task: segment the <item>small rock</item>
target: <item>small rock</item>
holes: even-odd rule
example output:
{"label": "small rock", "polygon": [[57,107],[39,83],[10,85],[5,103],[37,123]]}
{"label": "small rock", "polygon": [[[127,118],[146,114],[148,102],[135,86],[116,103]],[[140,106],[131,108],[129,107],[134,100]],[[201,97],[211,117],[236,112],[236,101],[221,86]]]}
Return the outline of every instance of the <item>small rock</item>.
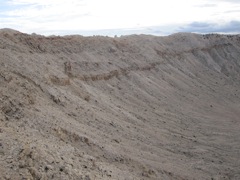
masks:
{"label": "small rock", "polygon": [[19,162],[19,168],[23,168],[26,167],[25,160],[24,162],[23,160]]}
{"label": "small rock", "polygon": [[51,165],[46,165],[44,169],[46,172],[53,169]]}
{"label": "small rock", "polygon": [[10,180],[11,176],[10,178],[10,175],[5,175],[5,179],[8,180]]}
{"label": "small rock", "polygon": [[41,174],[35,169],[37,168],[32,167],[28,168],[28,169],[34,180],[35,179],[41,179]]}
{"label": "small rock", "polygon": [[86,175],[84,179],[85,180],[91,180],[90,176],[88,175]]}
{"label": "small rock", "polygon": [[113,139],[116,143],[120,143],[119,140],[115,139]]}

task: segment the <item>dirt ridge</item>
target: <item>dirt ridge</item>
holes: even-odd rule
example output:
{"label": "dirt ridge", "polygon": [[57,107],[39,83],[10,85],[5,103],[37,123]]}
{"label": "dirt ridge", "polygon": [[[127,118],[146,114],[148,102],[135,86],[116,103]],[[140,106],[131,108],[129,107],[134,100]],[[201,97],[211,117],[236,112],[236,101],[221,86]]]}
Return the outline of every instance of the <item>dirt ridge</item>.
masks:
{"label": "dirt ridge", "polygon": [[47,37],[35,34],[30,35],[4,28],[0,33],[0,171],[0,179],[143,179],[239,179],[240,133],[240,93],[240,35],[220,35],[216,34],[202,35],[190,33],[179,33],[164,37],[158,37],[147,35],[134,35],[111,38],[102,36],[86,37],[76,35],[72,36],[51,36]]}

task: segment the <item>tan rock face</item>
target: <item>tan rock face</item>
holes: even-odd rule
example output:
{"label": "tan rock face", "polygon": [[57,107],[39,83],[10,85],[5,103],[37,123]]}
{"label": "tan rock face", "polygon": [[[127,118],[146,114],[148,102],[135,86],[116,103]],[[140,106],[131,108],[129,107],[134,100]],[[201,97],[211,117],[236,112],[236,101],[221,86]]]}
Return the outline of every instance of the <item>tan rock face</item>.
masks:
{"label": "tan rock face", "polygon": [[141,36],[126,36],[118,38],[70,36],[60,37],[56,36],[50,37],[23,34],[12,30],[0,30],[0,174],[2,179],[183,179],[239,179],[240,133],[240,35],[219,35],[175,34],[167,37]]}

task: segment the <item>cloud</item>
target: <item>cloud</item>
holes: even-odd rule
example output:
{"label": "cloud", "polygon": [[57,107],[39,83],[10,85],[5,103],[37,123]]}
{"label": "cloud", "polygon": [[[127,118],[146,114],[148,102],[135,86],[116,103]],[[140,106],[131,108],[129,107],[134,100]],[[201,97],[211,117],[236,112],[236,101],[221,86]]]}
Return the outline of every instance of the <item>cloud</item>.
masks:
{"label": "cloud", "polygon": [[240,4],[240,1],[238,0],[215,0],[215,2],[219,2],[220,1],[229,3],[233,3]]}
{"label": "cloud", "polygon": [[217,7],[219,5],[215,4],[200,4],[202,5],[197,5],[197,7],[204,8],[208,8]]}
{"label": "cloud", "polygon": [[[159,35],[164,35],[180,31],[190,31],[203,32],[212,31],[216,28],[224,28],[219,23],[238,21],[238,17],[240,17],[240,6],[238,6],[239,0],[200,0],[196,1],[180,0],[170,0],[166,1],[152,0],[123,0],[119,1],[107,0],[47,0],[0,0],[0,28],[6,27],[29,33],[35,32],[40,34],[49,35],[54,33],[58,35],[78,33],[88,34],[114,34],[141,33]],[[228,26],[234,26],[234,23]]]}
{"label": "cloud", "polygon": [[51,0],[53,1],[45,0],[9,0],[4,4],[12,8],[0,13],[0,20],[1,26],[6,27],[15,28],[20,26],[19,30],[24,32],[35,31],[45,31],[55,29],[60,29],[58,30],[66,29],[67,26],[71,27],[71,29],[74,24],[76,26],[77,22],[76,19],[80,20],[85,18],[86,16],[91,17],[89,13],[89,8],[85,8],[86,5],[85,0]]}
{"label": "cloud", "polygon": [[232,21],[222,24],[213,23],[199,22],[193,22],[189,24],[182,26],[179,29],[179,31],[184,32],[188,32],[205,33],[228,33],[239,34],[240,32],[240,21]]}
{"label": "cloud", "polygon": [[161,36],[169,35],[174,33],[183,32],[187,32],[204,34],[213,33],[234,34],[240,34],[240,21],[232,21],[221,25],[216,23],[198,22],[194,22],[187,24],[173,24],[158,26],[143,27],[134,29],[116,29],[89,31],[81,31],[81,34],[93,35],[96,34],[111,36],[118,35],[139,34],[147,34]]}
{"label": "cloud", "polygon": [[229,10],[231,11],[227,11],[223,12],[227,14],[228,13],[239,13],[240,11],[240,10]]}

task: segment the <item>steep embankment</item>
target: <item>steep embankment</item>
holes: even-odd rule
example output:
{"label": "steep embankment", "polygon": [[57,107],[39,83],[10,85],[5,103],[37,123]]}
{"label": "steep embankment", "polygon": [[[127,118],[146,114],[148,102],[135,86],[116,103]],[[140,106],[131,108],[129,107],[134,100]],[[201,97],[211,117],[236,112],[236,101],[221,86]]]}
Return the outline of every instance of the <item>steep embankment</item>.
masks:
{"label": "steep embankment", "polygon": [[70,36],[60,37],[45,37],[37,35],[29,35],[11,30],[0,30],[0,37],[0,169],[1,179],[19,179],[23,178],[36,179],[166,179],[239,179],[240,153],[240,54],[240,36],[181,34],[177,34],[166,37],[142,36],[126,36],[118,38]]}

